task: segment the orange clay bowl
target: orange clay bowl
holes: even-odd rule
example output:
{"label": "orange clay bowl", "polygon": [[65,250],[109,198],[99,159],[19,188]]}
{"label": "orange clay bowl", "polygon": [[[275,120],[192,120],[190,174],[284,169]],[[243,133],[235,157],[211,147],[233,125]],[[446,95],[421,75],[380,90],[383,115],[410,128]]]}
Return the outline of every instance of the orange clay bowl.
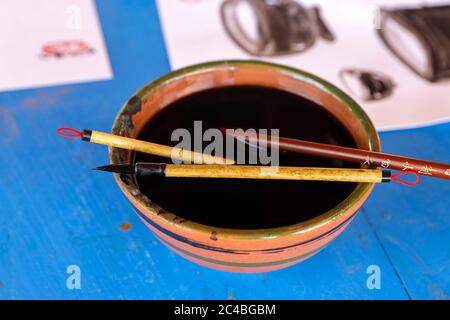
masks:
{"label": "orange clay bowl", "polygon": [[[115,174],[115,178],[122,191],[135,208],[138,215],[159,240],[181,256],[202,265],[217,269],[238,272],[264,272],[284,268],[309,258],[323,248],[343,231],[355,216],[358,210],[372,191],[374,184],[359,183],[351,194],[334,208],[308,221],[282,227],[266,229],[248,230],[218,228],[184,220],[171,213],[164,210],[140,192],[134,180],[127,176],[122,176]],[[329,83],[311,74],[288,67],[256,61],[218,61],[193,66],[172,72],[150,83],[137,92],[120,111],[113,125],[112,133],[129,137],[136,137],[150,118],[167,105],[180,98],[199,91],[218,87],[238,85],[250,85],[276,88],[291,92],[313,101],[327,110],[337,118],[351,134],[359,148],[369,150],[380,151],[379,139],[372,123],[362,108],[344,93]],[[133,154],[129,151],[110,147],[109,158],[112,164],[131,163]]]}

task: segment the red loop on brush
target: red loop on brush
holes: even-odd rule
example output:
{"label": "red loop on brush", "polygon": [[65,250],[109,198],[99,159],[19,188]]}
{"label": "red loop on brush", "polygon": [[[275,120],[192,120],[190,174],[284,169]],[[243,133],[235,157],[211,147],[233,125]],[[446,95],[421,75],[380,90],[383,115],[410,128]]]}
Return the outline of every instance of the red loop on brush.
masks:
{"label": "red loop on brush", "polygon": [[58,134],[64,137],[74,138],[77,137],[81,137],[83,134],[83,132],[72,128],[62,127],[64,128],[59,128],[57,131]]}
{"label": "red loop on brush", "polygon": [[[417,172],[410,170],[406,170],[401,172],[400,172],[391,176],[391,180],[392,180],[407,186],[413,186],[417,185],[420,181],[420,174],[417,173]],[[411,174],[415,175],[416,179],[412,182],[408,182],[398,178],[401,176],[405,175],[407,174]]]}

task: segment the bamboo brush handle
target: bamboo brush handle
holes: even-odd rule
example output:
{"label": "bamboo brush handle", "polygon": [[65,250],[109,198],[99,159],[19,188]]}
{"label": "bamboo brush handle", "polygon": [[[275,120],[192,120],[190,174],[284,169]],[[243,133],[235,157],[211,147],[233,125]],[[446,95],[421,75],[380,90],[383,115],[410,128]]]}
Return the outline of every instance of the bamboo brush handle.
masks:
{"label": "bamboo brush handle", "polygon": [[355,182],[364,182],[371,183],[388,182],[390,180],[385,171],[377,169],[344,169],[322,168],[284,167],[237,166],[209,165],[177,165],[167,164],[165,167],[165,177],[172,177],[201,178],[230,178],[255,179],[301,180],[328,181]]}
{"label": "bamboo brush handle", "polygon": [[83,136],[83,140],[85,140],[96,143],[129,150],[137,151],[162,157],[187,161],[192,163],[213,164],[234,164],[234,161],[229,159],[207,155],[200,153],[182,149],[130,138],[120,136],[101,132],[92,130],[92,131],[85,130]]}

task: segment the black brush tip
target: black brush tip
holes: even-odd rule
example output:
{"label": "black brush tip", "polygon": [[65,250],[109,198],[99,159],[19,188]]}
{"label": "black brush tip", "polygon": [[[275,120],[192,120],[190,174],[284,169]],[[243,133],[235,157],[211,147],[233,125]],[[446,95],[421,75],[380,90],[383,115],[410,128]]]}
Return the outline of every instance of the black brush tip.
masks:
{"label": "black brush tip", "polygon": [[123,164],[119,165],[110,165],[100,166],[93,169],[93,170],[97,170],[111,172],[123,174],[134,174],[135,172],[135,165],[132,165]]}

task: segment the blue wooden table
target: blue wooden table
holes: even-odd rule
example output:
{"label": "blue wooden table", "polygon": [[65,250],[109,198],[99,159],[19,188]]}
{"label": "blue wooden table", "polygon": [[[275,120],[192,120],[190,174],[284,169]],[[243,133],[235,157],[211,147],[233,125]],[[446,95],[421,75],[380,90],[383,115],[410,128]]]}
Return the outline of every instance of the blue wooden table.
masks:
{"label": "blue wooden table", "polygon": [[[448,299],[450,295],[450,182],[425,178],[419,186],[410,189],[393,183],[376,189],[355,220],[341,236],[323,251],[305,262],[281,271],[261,274],[237,274],[220,272],[198,266],[177,256],[162,245],[138,219],[110,175],[93,173],[88,169],[107,162],[107,152],[104,146],[85,144],[58,137],[55,133],[56,128],[67,125],[77,128],[94,128],[108,132],[119,108],[137,88],[170,70],[155,3],[151,1],[99,0],[97,6],[114,73],[114,80],[3,93],[0,97],[0,298],[15,299],[41,298],[46,299],[261,299]],[[450,163],[450,123],[427,128],[380,134],[384,151]],[[77,265],[81,272],[81,289],[67,288],[67,267]],[[381,289],[367,288],[369,266],[378,266],[381,273]],[[123,223],[129,223],[132,227],[123,231]]]}

